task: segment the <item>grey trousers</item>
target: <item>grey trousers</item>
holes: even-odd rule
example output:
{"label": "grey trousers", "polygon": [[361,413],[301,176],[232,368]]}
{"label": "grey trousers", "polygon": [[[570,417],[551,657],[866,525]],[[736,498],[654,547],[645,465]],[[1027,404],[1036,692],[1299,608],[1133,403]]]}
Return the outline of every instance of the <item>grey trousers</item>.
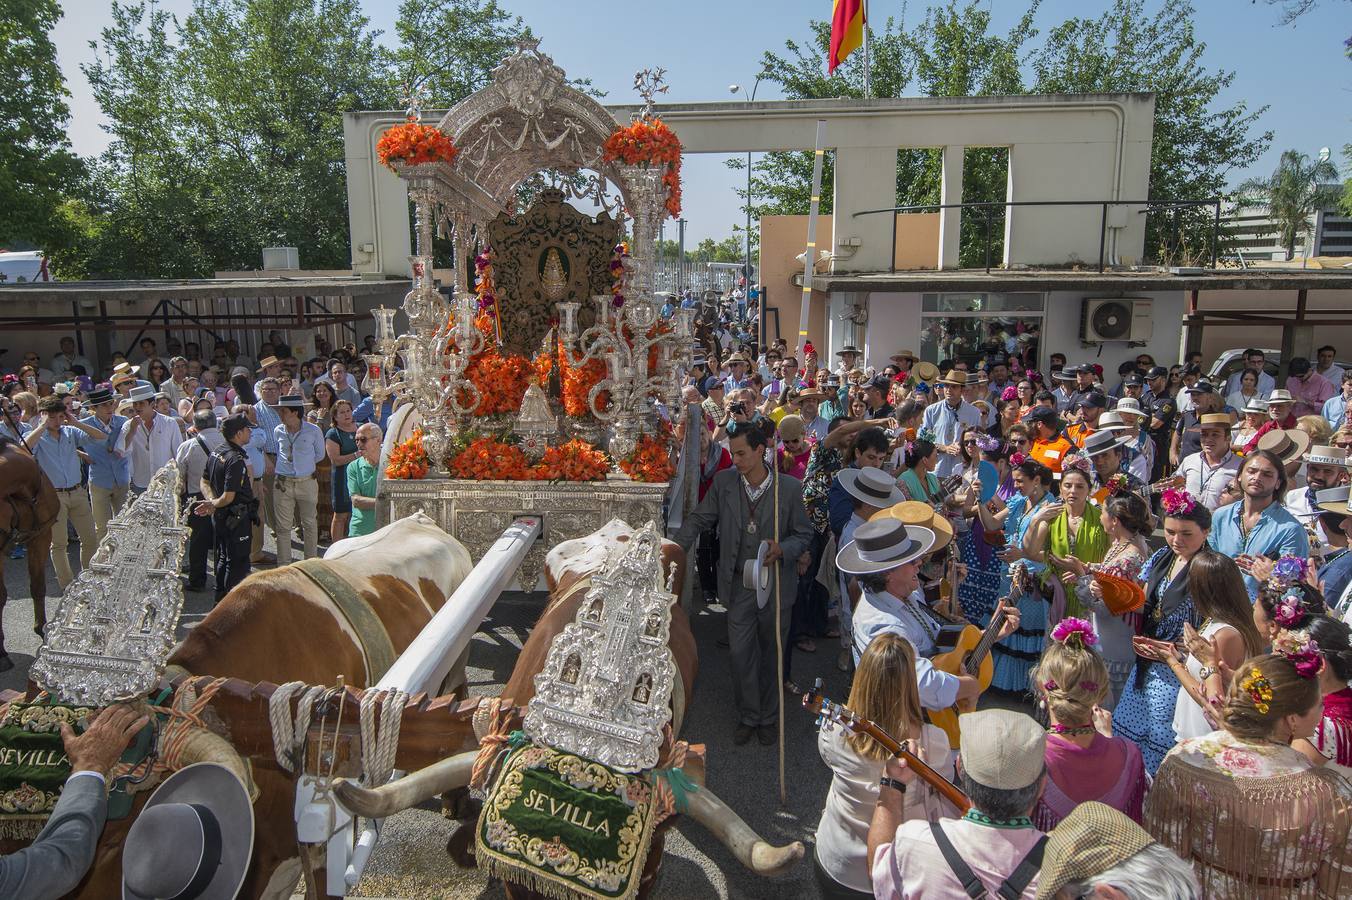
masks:
{"label": "grey trousers", "polygon": [[[754,593],[738,585],[728,603],[727,619],[734,700],[741,724],[753,726],[772,725],[778,721],[780,693],[782,689],[780,674],[776,662],[774,594],[763,609],[758,609]],[[793,597],[789,595],[781,605],[780,620],[780,640],[786,642],[790,625]]]}

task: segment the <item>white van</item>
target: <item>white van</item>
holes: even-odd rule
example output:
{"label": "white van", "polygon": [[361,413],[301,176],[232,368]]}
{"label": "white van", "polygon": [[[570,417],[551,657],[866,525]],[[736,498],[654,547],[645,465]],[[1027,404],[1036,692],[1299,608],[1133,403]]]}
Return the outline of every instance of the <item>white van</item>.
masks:
{"label": "white van", "polygon": [[48,282],[53,280],[50,275],[47,261],[41,251],[0,251],[0,283]]}

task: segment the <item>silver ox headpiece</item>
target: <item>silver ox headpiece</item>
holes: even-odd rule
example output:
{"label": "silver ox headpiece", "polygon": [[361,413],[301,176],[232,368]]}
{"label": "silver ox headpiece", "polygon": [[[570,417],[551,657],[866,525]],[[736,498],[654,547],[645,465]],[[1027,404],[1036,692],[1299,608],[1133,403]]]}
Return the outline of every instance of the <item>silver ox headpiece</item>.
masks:
{"label": "silver ox headpiece", "polygon": [[156,686],[174,642],[184,597],[178,575],[187,528],[179,524],[177,469],[172,460],[154,476],[147,490],[129,503],[108,525],[107,534],[85,570],[65,590],[29,677],[64,702],[97,707],[144,694]]}
{"label": "silver ox headpiece", "polygon": [[553,640],[542,672],[535,677],[535,696],[529,703],[523,729],[533,741],[627,772],[637,772],[657,765],[664,724],[670,720],[670,697],[676,669],[668,644],[672,595],[665,588],[661,563],[662,539],[652,522],[647,523],[592,582],[574,620]]}

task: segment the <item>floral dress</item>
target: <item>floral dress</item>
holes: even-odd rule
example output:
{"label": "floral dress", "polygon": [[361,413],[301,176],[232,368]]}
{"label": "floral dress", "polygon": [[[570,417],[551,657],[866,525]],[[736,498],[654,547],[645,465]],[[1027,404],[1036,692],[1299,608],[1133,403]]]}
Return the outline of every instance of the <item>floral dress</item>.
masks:
{"label": "floral dress", "polygon": [[[1029,690],[1029,673],[1040,658],[1045,641],[1049,605],[1036,586],[1046,565],[1022,558],[1015,565],[1025,565],[1029,574],[1030,592],[1010,599],[1016,603],[1020,613],[1020,625],[1016,631],[993,646],[994,673],[992,686],[995,690],[1022,694]],[[1004,524],[1007,547],[1022,547],[1024,538],[1034,513],[1053,498],[1050,492],[1030,508],[1026,497],[1020,495],[1010,500]],[[1007,565],[1001,577],[997,596],[1008,596],[1013,586]]]}
{"label": "floral dress", "polygon": [[1135,581],[1139,580],[1145,561],[1134,546],[1128,544],[1123,548],[1111,548],[1102,562],[1088,565],[1089,574],[1080,580],[1079,595],[1090,611],[1095,632],[1100,638],[1099,650],[1110,676],[1111,692],[1102,704],[1105,709],[1113,710],[1123,693],[1127,679],[1134,667],[1136,658],[1131,639],[1140,632],[1141,615],[1139,611],[1114,616],[1102,601],[1094,598],[1088,588],[1093,573],[1101,573]]}
{"label": "floral dress", "polygon": [[829,491],[836,474],[844,467],[843,454],[836,448],[827,448],[824,444],[818,443],[812,449],[803,480],[803,497],[809,519],[819,534],[827,534],[830,528],[829,505]]}
{"label": "floral dress", "polygon": [[[1134,741],[1140,747],[1147,771],[1153,775],[1176,741],[1173,723],[1180,683],[1169,667],[1162,663],[1137,657],[1114,713],[1114,731]],[[1187,596],[1175,609],[1159,617],[1156,622],[1154,637],[1160,641],[1181,642],[1185,622],[1197,628],[1201,627],[1201,619],[1194,609],[1191,597]],[[1142,569],[1140,580],[1148,582],[1155,567],[1172,565],[1174,554],[1166,547],[1156,552]],[[1160,599],[1170,588],[1171,580],[1167,573],[1159,582],[1152,596],[1147,597],[1145,615],[1154,618],[1159,608]]]}
{"label": "floral dress", "polygon": [[[986,540],[979,516],[971,519],[960,519],[955,522],[955,537],[962,562],[966,565],[967,573],[958,588],[958,598],[964,617],[982,629],[987,625],[998,598],[1005,566],[998,556],[1000,548],[993,546]],[[977,474],[974,470],[963,476],[969,484]]]}

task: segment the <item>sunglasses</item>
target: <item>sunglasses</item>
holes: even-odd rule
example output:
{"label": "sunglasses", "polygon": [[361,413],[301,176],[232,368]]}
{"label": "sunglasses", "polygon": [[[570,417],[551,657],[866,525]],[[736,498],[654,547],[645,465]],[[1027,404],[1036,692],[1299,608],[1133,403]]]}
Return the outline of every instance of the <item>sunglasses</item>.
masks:
{"label": "sunglasses", "polygon": [[962,441],[963,446],[970,445],[976,445],[978,442],[974,439],[966,439]]}
{"label": "sunglasses", "polygon": [[1015,446],[1023,446],[1028,444],[1029,440],[1026,438],[1014,438],[1010,440],[1011,444]]}

